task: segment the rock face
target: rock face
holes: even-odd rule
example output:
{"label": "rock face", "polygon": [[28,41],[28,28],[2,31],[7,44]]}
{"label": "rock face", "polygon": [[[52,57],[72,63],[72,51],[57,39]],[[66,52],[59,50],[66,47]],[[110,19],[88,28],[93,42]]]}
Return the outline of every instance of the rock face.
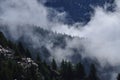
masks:
{"label": "rock face", "polygon": [[16,62],[21,65],[24,69],[30,68],[32,65],[36,67],[37,68],[38,68],[38,64],[34,62],[31,58],[22,58],[21,61]]}
{"label": "rock face", "polygon": [[5,58],[14,59],[14,51],[12,49],[8,48],[3,48],[0,44],[0,56],[4,56]]}
{"label": "rock face", "polygon": [[[25,53],[20,53],[19,55],[15,55],[17,54],[15,50],[8,47],[3,47],[1,44],[0,47],[0,80],[31,80],[29,79],[34,80],[34,76],[36,78],[35,80],[43,80],[39,70],[38,64],[31,58],[25,55],[23,54]],[[7,44],[6,46],[8,46]],[[4,71],[5,70],[7,71]],[[9,73],[10,72],[12,73]]]}
{"label": "rock face", "polygon": [[5,59],[9,59],[13,60],[17,63],[21,65],[24,69],[30,68],[32,65],[38,67],[38,64],[34,62],[35,61],[28,57],[22,57],[18,59],[16,59],[16,58],[14,50],[13,50],[9,48],[5,48],[0,45],[0,56],[4,57]]}

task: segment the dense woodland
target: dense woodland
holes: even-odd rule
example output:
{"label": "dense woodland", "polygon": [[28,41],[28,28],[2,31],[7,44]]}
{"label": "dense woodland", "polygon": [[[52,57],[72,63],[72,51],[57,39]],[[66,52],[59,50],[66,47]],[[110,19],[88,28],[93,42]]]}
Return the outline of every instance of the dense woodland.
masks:
{"label": "dense woodland", "polygon": [[[70,62],[63,60],[59,66],[57,64],[55,60],[53,59],[50,64],[47,64],[45,61],[41,60],[41,58],[39,54],[35,57],[37,58],[32,60],[38,65],[31,65],[28,67],[23,66],[17,63],[20,62],[23,57],[25,58],[29,58],[28,57],[32,59],[30,51],[23,46],[21,42],[17,43],[12,42],[6,39],[2,32],[0,32],[0,44],[4,49],[9,48],[13,50],[14,51],[13,58],[8,58],[3,55],[0,54],[0,80],[100,80],[97,70],[96,66],[93,64],[91,64],[89,72],[86,72],[84,65],[80,62],[74,65]],[[118,74],[117,80],[120,80],[120,74]]]}

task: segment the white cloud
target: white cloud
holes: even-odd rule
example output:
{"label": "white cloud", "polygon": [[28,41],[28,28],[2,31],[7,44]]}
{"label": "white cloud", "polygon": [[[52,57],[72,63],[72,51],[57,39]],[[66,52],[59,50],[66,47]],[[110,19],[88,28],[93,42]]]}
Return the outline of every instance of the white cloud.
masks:
{"label": "white cloud", "polygon": [[[115,12],[108,12],[103,9],[98,7],[96,8],[95,9],[95,13],[92,17],[90,21],[87,25],[83,26],[81,24],[83,23],[78,23],[71,25],[65,24],[60,21],[60,20],[65,19],[66,13],[59,13],[52,9],[47,8],[42,4],[37,2],[37,0],[5,0],[0,2],[0,8],[2,11],[0,14],[0,22],[3,24],[7,24],[9,25],[8,29],[9,29],[12,36],[14,38],[17,40],[21,36],[25,34],[32,36],[30,37],[36,40],[33,42],[39,42],[37,39],[40,37],[35,36],[34,38],[34,35],[31,30],[33,30],[29,27],[25,28],[20,26],[25,25],[33,25],[37,26],[60,33],[65,34],[72,35],[70,36],[84,37],[88,39],[84,41],[86,42],[84,43],[82,42],[84,45],[86,49],[86,55],[87,57],[96,58],[98,59],[100,63],[104,65],[104,64],[108,62],[113,66],[115,66],[120,65],[120,55],[119,51],[120,43],[120,36],[119,38],[120,30],[120,4],[119,6],[120,1],[118,0],[116,0],[117,7]],[[72,40],[74,41],[68,41],[68,48],[71,47],[79,47],[80,41]],[[54,53],[52,54],[56,56],[56,57],[62,55],[68,51],[69,53],[69,49],[65,50],[57,49],[60,51],[55,50],[56,53],[59,52],[58,55]],[[51,21],[48,18],[49,13],[51,10],[54,11],[57,16],[53,18],[55,20]],[[71,53],[67,55],[68,56],[72,56],[73,54]],[[66,58],[66,54],[65,55],[60,57],[65,58]],[[76,27],[79,26],[79,28]]]}
{"label": "white cloud", "polygon": [[29,24],[34,25],[34,24],[42,27],[43,25],[44,27],[49,25],[47,24],[49,23],[47,17],[48,11],[47,13],[47,8],[46,8],[41,4],[38,3],[37,0],[6,0],[2,2],[1,3],[0,5],[3,12],[0,17],[0,19],[1,19],[6,23],[14,25],[27,24]]}
{"label": "white cloud", "polygon": [[95,15],[91,20],[88,25],[85,26],[85,30],[83,31],[84,35],[88,38],[89,43],[87,44],[86,49],[89,53],[88,56],[91,56],[96,58],[101,62],[99,63],[103,63],[103,60],[110,63],[113,66],[120,65],[120,58],[119,58],[120,56],[119,51],[120,53],[119,49],[120,45],[120,36],[119,38],[120,30],[120,25],[119,27],[120,23],[120,12],[118,9],[117,11],[112,13],[104,11],[103,9],[99,8],[97,8],[96,11]]}

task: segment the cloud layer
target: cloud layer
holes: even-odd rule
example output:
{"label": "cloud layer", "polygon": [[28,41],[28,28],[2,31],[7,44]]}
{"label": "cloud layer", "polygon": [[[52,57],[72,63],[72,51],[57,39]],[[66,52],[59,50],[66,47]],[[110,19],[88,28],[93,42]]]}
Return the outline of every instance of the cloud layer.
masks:
{"label": "cloud layer", "polygon": [[[22,25],[33,25],[38,26],[45,29],[50,30],[51,30],[58,33],[65,34],[78,37],[85,37],[86,39],[82,42],[85,48],[86,52],[85,54],[84,52],[84,56],[92,58],[92,59],[95,58],[103,65],[105,65],[107,63],[111,64],[112,66],[116,66],[120,65],[120,49],[119,51],[120,43],[120,36],[119,38],[120,32],[120,4],[119,6],[120,1],[116,0],[116,3],[117,7],[116,7],[114,12],[108,12],[104,9],[99,7],[95,8],[95,13],[92,17],[89,23],[84,26],[80,25],[83,23],[76,23],[72,25],[64,24],[61,20],[65,21],[64,20],[66,15],[68,15],[64,12],[65,13],[59,13],[56,11],[52,9],[45,7],[42,3],[38,3],[37,0],[1,0],[0,3],[0,23],[9,25],[9,27],[7,27],[11,35],[15,40],[19,39],[21,36],[26,34],[31,36],[35,41],[33,42],[37,42],[38,37],[33,34],[32,30],[33,29],[28,26],[27,28],[22,27]],[[75,55],[68,50],[70,49],[65,50],[60,48],[59,49],[55,49],[55,51],[50,51],[53,52],[61,52],[57,54],[53,53],[53,56],[60,57],[58,56],[63,55],[62,59],[63,58],[66,58],[66,56],[70,56]],[[81,41],[76,40],[72,40],[72,41],[67,40],[68,48],[72,46],[73,47],[80,47]],[[51,17],[50,14],[53,14],[54,11],[54,15],[52,19],[52,20],[48,17]],[[62,55],[66,53],[70,53],[71,54]]]}

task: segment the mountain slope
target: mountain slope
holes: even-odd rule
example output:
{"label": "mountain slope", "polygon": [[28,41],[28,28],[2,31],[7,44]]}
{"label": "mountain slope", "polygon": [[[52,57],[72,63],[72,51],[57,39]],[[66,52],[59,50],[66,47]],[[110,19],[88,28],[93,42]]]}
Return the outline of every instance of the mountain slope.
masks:
{"label": "mountain slope", "polygon": [[[97,72],[94,64],[92,64],[90,68],[91,70],[89,75],[87,76],[85,72],[84,65],[79,62],[78,64],[74,65],[71,64],[71,62],[68,62],[63,60],[61,64],[61,67],[57,67],[56,61],[53,59],[50,65],[46,64],[46,62],[42,61],[40,58],[39,53],[36,59],[34,60],[28,55],[29,51],[20,44],[22,43],[16,44],[15,44],[12,42],[7,40],[1,32],[0,34],[0,43],[2,42],[2,44],[0,44],[0,76],[0,80],[80,80],[78,79],[86,80],[90,80],[94,79],[98,80]],[[93,75],[92,77],[90,76]],[[95,75],[94,73],[95,71]]]}

